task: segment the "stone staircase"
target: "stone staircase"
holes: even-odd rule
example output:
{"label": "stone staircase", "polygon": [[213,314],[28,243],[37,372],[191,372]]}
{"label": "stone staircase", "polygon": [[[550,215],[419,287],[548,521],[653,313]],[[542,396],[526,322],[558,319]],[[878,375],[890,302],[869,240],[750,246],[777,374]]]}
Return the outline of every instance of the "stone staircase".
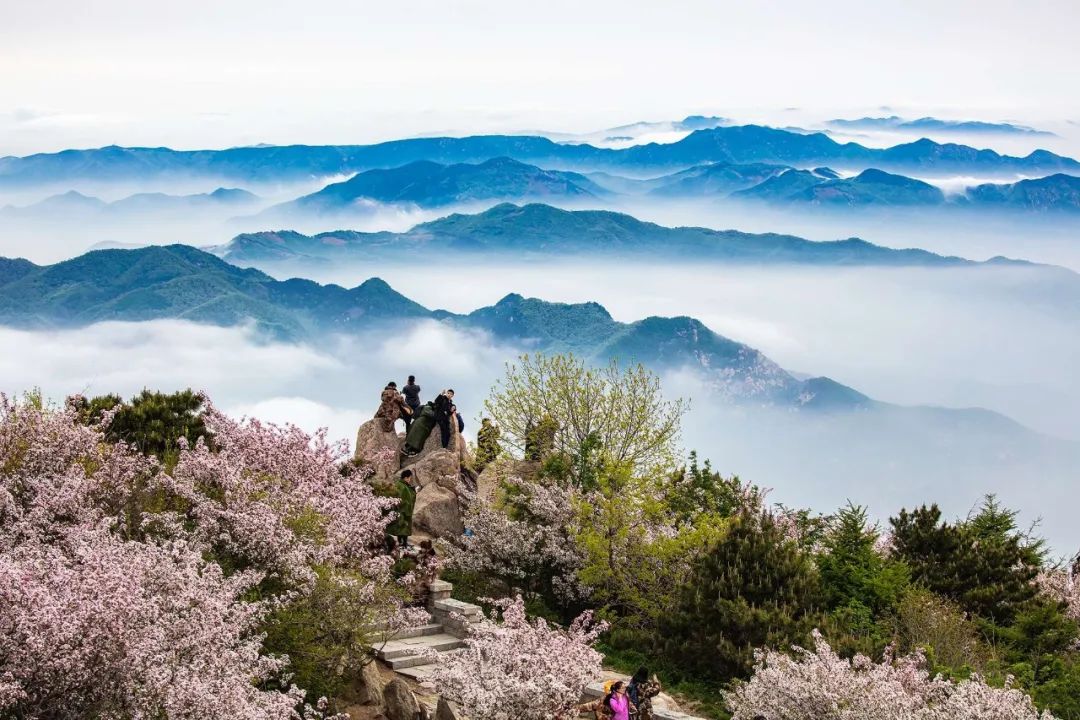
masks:
{"label": "stone staircase", "polygon": [[[377,649],[377,657],[397,673],[421,683],[428,679],[439,661],[440,656],[456,652],[466,646],[463,638],[467,636],[470,625],[480,622],[483,610],[478,606],[451,599],[452,584],[437,579],[431,585],[428,608],[430,622],[377,638],[383,642]],[[655,720],[703,720],[681,712],[670,697],[663,693],[654,699],[653,707]],[[627,680],[626,676],[606,671],[603,677],[585,688],[585,699],[595,699],[604,696],[603,685],[605,680],[614,679]]]}
{"label": "stone staircase", "polygon": [[377,646],[377,657],[397,673],[421,682],[427,679],[438,662],[438,655],[453,652],[465,646],[463,639],[467,634],[469,625],[480,622],[482,612],[481,607],[450,598],[452,584],[442,581],[432,582],[428,609],[430,615],[428,623],[380,636],[381,645]]}

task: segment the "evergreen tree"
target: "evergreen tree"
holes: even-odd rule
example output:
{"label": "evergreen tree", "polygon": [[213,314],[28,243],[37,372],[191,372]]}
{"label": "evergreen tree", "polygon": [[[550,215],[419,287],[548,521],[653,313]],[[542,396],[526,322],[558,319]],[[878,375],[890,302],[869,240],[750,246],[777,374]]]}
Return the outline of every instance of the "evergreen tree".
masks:
{"label": "evergreen tree", "polygon": [[106,431],[106,438],[112,442],[123,441],[135,447],[144,454],[154,455],[167,464],[173,462],[177,456],[180,437],[193,446],[200,436],[211,442],[212,437],[203,423],[205,396],[189,389],[168,394],[144,390],[124,404],[119,396],[112,394],[77,401],[79,415],[86,424],[100,421],[104,412],[117,409]]}
{"label": "evergreen tree", "polygon": [[818,576],[809,557],[783,535],[770,515],[746,513],[733,517],[727,530],[693,565],[689,580],[681,589],[678,600],[663,630],[663,650],[672,663],[696,677],[718,680],[749,676],[753,664],[753,649],[764,646],[785,649],[794,644],[806,644],[816,619],[820,600]]}
{"label": "evergreen tree", "polygon": [[1017,530],[1015,512],[1002,508],[993,496],[988,496],[979,512],[965,521],[952,524],[942,521],[939,508],[922,506],[910,513],[904,510],[890,520],[893,530],[893,544],[897,556],[909,565],[914,580],[958,603],[963,609],[997,625],[1009,624],[1021,608],[1036,595],[1035,580],[1042,562],[1042,543]]}
{"label": "evergreen tree", "polygon": [[671,474],[665,486],[665,502],[674,516],[677,524],[692,522],[694,518],[706,513],[710,513],[720,517],[729,517],[749,505],[757,505],[764,501],[762,494],[755,486],[743,484],[737,476],[725,478],[713,469],[709,460],[699,463],[696,451],[690,451],[688,465],[680,468]]}
{"label": "evergreen tree", "polygon": [[875,548],[878,538],[877,528],[867,525],[866,508],[849,504],[832,518],[822,540],[822,549],[817,556],[824,602],[830,613],[824,630],[835,650],[846,656],[858,653],[877,656],[891,640],[891,628],[886,620],[898,605],[901,595],[909,583],[909,573],[905,564],[882,555]]}
{"label": "evergreen tree", "polygon": [[885,557],[875,550],[878,534],[876,528],[868,526],[866,508],[849,504],[837,513],[824,539],[824,550],[817,559],[825,601],[830,610],[857,604],[866,607],[876,616],[894,608],[908,582],[908,570],[904,564]]}

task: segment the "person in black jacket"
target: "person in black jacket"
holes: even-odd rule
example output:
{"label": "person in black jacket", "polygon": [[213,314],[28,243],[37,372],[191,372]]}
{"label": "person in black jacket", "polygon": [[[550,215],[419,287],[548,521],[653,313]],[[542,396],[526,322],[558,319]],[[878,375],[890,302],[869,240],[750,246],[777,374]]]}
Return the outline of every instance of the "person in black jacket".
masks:
{"label": "person in black jacket", "polygon": [[451,427],[450,425],[453,413],[453,403],[454,391],[449,388],[439,395],[434,402],[435,417],[440,429],[442,447],[447,449],[451,435]]}
{"label": "person in black jacket", "polygon": [[416,380],[415,376],[410,375],[406,384],[402,390],[405,402],[412,410],[412,414],[404,416],[406,434],[413,419],[417,417],[422,405],[419,396],[421,390],[420,386],[416,384]]}

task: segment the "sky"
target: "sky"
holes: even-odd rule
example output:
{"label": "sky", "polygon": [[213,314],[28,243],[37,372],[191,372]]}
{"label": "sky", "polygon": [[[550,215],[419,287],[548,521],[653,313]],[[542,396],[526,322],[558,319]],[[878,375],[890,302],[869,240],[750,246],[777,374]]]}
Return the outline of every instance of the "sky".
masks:
{"label": "sky", "polygon": [[863,0],[767,2],[527,2],[413,1],[408,3],[255,1],[159,3],[142,0],[40,0],[32,4],[0,0],[5,7],[0,28],[0,156],[115,144],[194,148],[269,143],[360,143],[424,133],[546,130],[583,132],[643,119],[663,121],[693,112],[771,121],[916,109],[922,114],[994,120],[1080,122],[1075,71],[1080,64],[1079,4],[1070,0],[868,3]]}

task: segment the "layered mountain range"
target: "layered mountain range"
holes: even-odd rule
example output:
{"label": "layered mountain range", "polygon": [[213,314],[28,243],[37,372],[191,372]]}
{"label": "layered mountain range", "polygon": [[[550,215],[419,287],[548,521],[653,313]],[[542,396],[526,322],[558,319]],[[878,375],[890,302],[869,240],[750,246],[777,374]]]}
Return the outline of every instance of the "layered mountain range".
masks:
{"label": "layered mountain range", "polygon": [[641,362],[657,370],[688,368],[701,372],[714,393],[729,400],[812,409],[855,409],[872,405],[868,397],[827,378],[797,379],[757,350],[713,332],[699,321],[688,317],[651,317],[632,323],[617,322],[601,305],[552,303],[510,294],[496,304],[464,315],[423,308],[375,277],[351,289],[299,279],[278,281],[254,269],[239,268],[195,248],[180,245],[129,250],[99,250],[47,267],[21,260],[0,259],[0,324],[28,328],[76,327],[104,321],[136,321],[180,319],[223,326],[255,323],[260,330],[282,339],[311,340],[327,333],[358,333],[425,319],[487,334],[496,342],[516,349],[574,353],[595,363],[613,359]]}
{"label": "layered mountain range", "polygon": [[319,146],[264,146],[209,150],[110,147],[0,158],[0,186],[70,183],[82,179],[107,181],[169,177],[205,177],[247,182],[276,182],[355,174],[369,169],[392,168],[423,160],[442,164],[475,163],[505,157],[551,169],[580,171],[609,170],[633,174],[680,170],[706,163],[774,163],[802,168],[822,166],[857,172],[871,167],[894,172],[952,175],[959,173],[978,175],[1042,175],[1060,172],[1080,172],[1080,162],[1040,149],[1020,158],[955,143],[938,143],[927,139],[880,149],[853,143],[839,143],[823,133],[803,133],[755,125],[715,127],[697,130],[675,143],[637,145],[622,149],[599,148],[588,144],[561,144],[543,137],[501,135],[405,139],[370,145]]}
{"label": "layered mountain range", "polygon": [[[505,202],[478,214],[454,214],[419,225],[404,233],[336,231],[309,236],[293,231],[273,231],[242,234],[212,251],[228,261],[244,265],[260,265],[281,262],[330,262],[402,256],[408,252],[428,251],[556,259],[577,256],[660,258],[671,260],[688,259],[757,264],[782,264],[955,267],[980,264],[963,258],[944,256],[918,249],[896,249],[880,246],[855,238],[829,242],[817,242],[782,234],[759,234],[694,227],[667,227],[615,212],[591,210],[566,210],[543,204],[514,205]],[[1024,262],[997,258],[988,263],[1030,265]]]}
{"label": "layered mountain range", "polygon": [[481,162],[445,165],[423,160],[395,168],[363,171],[343,182],[331,184],[318,191],[268,209],[261,217],[291,218],[297,214],[349,214],[387,204],[426,208],[504,201],[524,202],[538,200],[563,204],[599,204],[625,196],[645,196],[655,200],[725,198],[794,205],[881,207],[940,206],[1038,211],[1080,211],[1080,177],[1061,173],[1012,183],[985,183],[948,197],[938,187],[924,181],[872,168],[847,178],[827,167],[804,169],[769,163],[711,163],[648,179],[637,179],[606,173],[580,173],[548,170],[504,157]]}
{"label": "layered mountain range", "polygon": [[1054,133],[1024,125],[1006,122],[990,122],[974,120],[948,120],[928,116],[910,120],[894,115],[883,117],[865,117],[854,119],[834,119],[827,122],[829,126],[841,129],[872,130],[887,130],[905,132],[951,134],[1025,135],[1053,136]]}
{"label": "layered mountain range", "polygon": [[259,202],[259,198],[248,191],[236,188],[218,188],[210,192],[184,195],[160,193],[138,193],[110,202],[72,190],[64,193],[50,196],[33,204],[22,206],[7,206],[0,209],[0,215],[11,217],[55,217],[58,213],[70,217],[122,217],[126,216],[197,212],[212,210],[238,212],[250,208]]}
{"label": "layered mountain range", "polygon": [[591,198],[606,194],[605,190],[583,175],[570,172],[549,171],[505,157],[499,157],[477,164],[464,163],[445,165],[428,161],[419,161],[395,168],[371,170],[359,173],[346,181],[331,184],[316,192],[271,208],[266,212],[287,214],[292,211],[323,213],[340,211],[366,201],[433,207],[492,200],[556,198],[569,200]]}

